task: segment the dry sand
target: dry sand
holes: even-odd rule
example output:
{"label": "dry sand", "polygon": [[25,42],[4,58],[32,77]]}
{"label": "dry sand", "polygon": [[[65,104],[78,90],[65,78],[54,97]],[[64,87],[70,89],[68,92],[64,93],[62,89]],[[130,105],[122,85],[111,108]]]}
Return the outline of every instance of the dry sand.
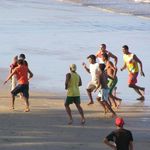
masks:
{"label": "dry sand", "polygon": [[[74,105],[71,105],[74,121],[73,125],[67,125],[67,116],[63,105],[64,101],[64,96],[56,96],[50,93],[34,92],[30,91],[30,95],[31,111],[27,113],[23,112],[24,108],[24,103],[22,99],[18,98],[16,100],[15,111],[9,110],[10,101],[10,97],[9,90],[8,86],[2,86],[0,93],[0,150],[61,150],[106,150],[110,148],[103,144],[103,138],[110,132],[115,129],[114,123],[114,119],[110,117],[110,113],[106,116],[104,115],[101,107],[96,103],[91,106],[87,106],[87,103],[82,103],[86,119],[86,123],[84,126],[80,125],[80,118],[78,113]],[[122,103],[121,107],[117,113],[120,116],[124,117],[125,123],[125,127],[133,132],[135,150],[150,150],[150,107],[146,104],[134,101],[136,102],[131,104]]]}

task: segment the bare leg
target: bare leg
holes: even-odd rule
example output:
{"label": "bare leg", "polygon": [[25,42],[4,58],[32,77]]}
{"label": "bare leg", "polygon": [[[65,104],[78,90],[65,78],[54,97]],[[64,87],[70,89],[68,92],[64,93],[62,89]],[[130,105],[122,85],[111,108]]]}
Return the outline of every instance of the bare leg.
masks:
{"label": "bare leg", "polygon": [[12,93],[11,96],[12,94],[12,98],[11,109],[14,110],[15,97]]}
{"label": "bare leg", "polygon": [[144,100],[144,93],[145,89],[146,88],[135,85],[129,85],[129,87],[134,89],[137,93],[138,94],[140,95],[140,99],[139,97],[138,100]]}
{"label": "bare leg", "polygon": [[[112,107],[114,106],[116,108],[117,107],[117,104],[112,94],[109,94],[109,102],[111,102],[111,105],[110,105]],[[112,105],[112,102],[113,102],[113,105]],[[113,101],[111,102],[111,101]]]}
{"label": "bare leg", "polygon": [[68,124],[71,125],[73,121],[72,114],[71,115],[71,110],[68,104],[65,104],[66,111],[69,117],[69,121]]}
{"label": "bare leg", "polygon": [[100,104],[104,110],[105,115],[107,113],[107,109],[104,104],[101,100],[101,98],[99,97],[96,98],[97,100]]}
{"label": "bare leg", "polygon": [[85,119],[82,107],[81,108],[80,104],[76,103],[75,104],[81,116],[81,124],[84,124],[85,123]]}
{"label": "bare leg", "polygon": [[121,103],[122,99],[118,98],[119,97],[114,96],[111,94],[110,93],[110,98],[112,98],[116,108],[118,109]]}
{"label": "bare leg", "polygon": [[92,91],[88,89],[87,90],[87,91],[90,101],[88,104],[88,105],[93,104],[94,104],[94,102],[92,96]]}
{"label": "bare leg", "polygon": [[28,98],[23,97],[25,101],[26,109],[25,107],[25,112],[29,112],[30,110],[29,106],[29,102]]}
{"label": "bare leg", "polygon": [[110,106],[107,101],[104,101],[104,103],[109,110],[112,114],[112,117],[115,117],[116,115],[116,114]]}

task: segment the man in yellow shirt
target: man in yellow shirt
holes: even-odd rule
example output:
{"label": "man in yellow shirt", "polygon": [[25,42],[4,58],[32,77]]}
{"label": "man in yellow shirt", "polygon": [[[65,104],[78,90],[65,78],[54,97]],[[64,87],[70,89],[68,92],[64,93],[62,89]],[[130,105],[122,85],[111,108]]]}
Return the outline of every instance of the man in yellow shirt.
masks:
{"label": "man in yellow shirt", "polygon": [[76,106],[81,116],[81,124],[84,124],[85,122],[85,120],[83,110],[81,106],[80,105],[80,95],[79,86],[83,85],[82,84],[82,82],[80,77],[76,72],[76,66],[75,64],[71,64],[70,67],[70,73],[67,73],[66,75],[65,88],[67,91],[67,97],[65,103],[65,105],[66,111],[69,117],[69,121],[68,123],[70,126],[73,122],[73,120],[70,107],[68,106],[73,103],[76,105]]}
{"label": "man in yellow shirt", "polygon": [[[142,62],[140,60],[135,54],[129,52],[129,49],[127,45],[124,45],[122,48],[123,52],[124,56],[123,54],[124,64],[122,68],[121,67],[121,71],[122,71],[127,68],[129,73],[128,80],[128,85],[129,87],[134,89],[140,96],[137,100],[142,100],[146,99],[144,97],[144,93],[145,89],[146,88],[142,87],[136,85],[137,81],[137,77],[139,72],[139,67],[140,65],[140,72],[141,76],[145,76],[143,70]],[[139,63],[139,66],[138,65]]]}

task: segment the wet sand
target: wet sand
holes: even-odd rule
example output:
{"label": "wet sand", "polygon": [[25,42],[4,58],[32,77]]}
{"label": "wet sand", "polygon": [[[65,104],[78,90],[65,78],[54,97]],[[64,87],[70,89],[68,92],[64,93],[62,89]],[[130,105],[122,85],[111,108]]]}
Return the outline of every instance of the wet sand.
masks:
{"label": "wet sand", "polygon": [[[51,93],[36,92],[30,91],[30,97],[31,111],[27,113],[23,112],[24,108],[24,103],[22,99],[16,98],[15,111],[9,110],[10,99],[9,90],[8,86],[4,86],[0,92],[0,103],[1,101],[0,110],[0,149],[7,150],[11,149],[12,150],[52,150],[71,150],[69,149],[78,150],[92,150],[105,150],[110,149],[103,144],[103,138],[110,132],[115,129],[114,123],[114,119],[110,117],[112,114],[104,115],[102,109],[96,101],[94,105],[87,106],[87,102],[82,103],[86,119],[86,125],[80,125],[80,118],[78,113],[74,105],[71,105],[74,121],[73,125],[67,125],[67,116],[63,105],[64,101],[64,97],[60,97]],[[150,125],[150,107],[146,104],[134,101],[136,102],[131,104],[122,103],[122,104],[117,112],[118,115],[124,117],[125,123],[125,128],[126,128],[132,131],[134,139],[134,145],[136,150],[149,150],[150,144]]]}

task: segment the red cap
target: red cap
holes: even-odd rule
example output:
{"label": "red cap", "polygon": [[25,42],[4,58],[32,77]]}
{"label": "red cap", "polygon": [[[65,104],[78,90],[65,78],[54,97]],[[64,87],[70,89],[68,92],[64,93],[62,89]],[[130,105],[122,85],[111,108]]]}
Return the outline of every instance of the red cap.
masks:
{"label": "red cap", "polygon": [[123,118],[121,118],[117,117],[115,120],[116,127],[117,126],[122,127],[124,125],[124,121]]}

